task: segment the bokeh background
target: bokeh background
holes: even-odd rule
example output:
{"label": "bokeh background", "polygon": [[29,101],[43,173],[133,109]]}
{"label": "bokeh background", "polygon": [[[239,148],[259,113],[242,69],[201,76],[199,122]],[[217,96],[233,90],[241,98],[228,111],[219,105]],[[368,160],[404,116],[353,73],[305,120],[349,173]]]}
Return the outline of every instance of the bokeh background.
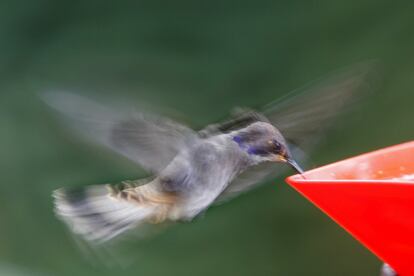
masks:
{"label": "bokeh background", "polygon": [[0,275],[294,275],[377,275],[380,263],[375,257],[304,199],[285,184],[282,177],[266,183],[259,188],[228,203],[211,209],[202,217],[189,224],[178,225],[151,239],[128,244],[128,256],[134,260],[128,267],[110,266],[88,261],[53,214],[51,191],[62,186],[75,186],[137,178],[144,175],[143,171],[123,159],[78,140],[62,130],[53,113],[39,100],[38,92],[62,89],[86,95],[90,94],[114,97],[138,103],[143,102],[179,111],[199,125],[224,118],[233,106],[259,106],[334,70],[363,60],[376,59],[380,61],[381,73],[377,92],[359,109],[341,119],[318,150],[312,153],[312,164],[321,165],[352,155],[409,140],[414,137],[413,118],[414,50],[414,1],[351,0],[345,1],[214,1],[42,1],[2,0],[0,7]]}

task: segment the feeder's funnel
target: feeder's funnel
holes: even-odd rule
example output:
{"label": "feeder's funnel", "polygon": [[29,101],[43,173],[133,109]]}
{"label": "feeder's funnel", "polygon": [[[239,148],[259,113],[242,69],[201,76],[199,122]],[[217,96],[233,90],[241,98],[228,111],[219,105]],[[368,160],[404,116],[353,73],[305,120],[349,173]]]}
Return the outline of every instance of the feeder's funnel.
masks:
{"label": "feeder's funnel", "polygon": [[329,216],[381,259],[395,269],[399,275],[414,275],[414,141],[361,155],[309,171],[303,174],[304,178],[300,175],[295,175],[285,179],[291,186],[321,209]]}

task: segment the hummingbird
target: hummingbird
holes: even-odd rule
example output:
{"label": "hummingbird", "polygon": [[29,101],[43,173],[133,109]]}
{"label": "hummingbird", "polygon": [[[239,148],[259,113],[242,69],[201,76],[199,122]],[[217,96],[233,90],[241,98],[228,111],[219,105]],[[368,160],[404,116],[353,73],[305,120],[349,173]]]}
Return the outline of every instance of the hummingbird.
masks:
{"label": "hummingbird", "polygon": [[125,112],[125,108],[117,109],[79,95],[62,92],[47,93],[42,96],[47,104],[64,115],[72,128],[89,139],[129,159],[150,173],[150,177],[142,179],[123,181],[117,184],[90,185],[79,189],[61,188],[53,192],[55,213],[69,228],[75,234],[87,241],[100,244],[111,240],[133,229],[137,231],[147,225],[159,225],[170,222],[187,222],[198,216],[211,206],[228,200],[255,187],[260,183],[284,170],[279,164],[287,164],[296,172],[302,174],[303,170],[295,160],[303,160],[304,153],[320,139],[321,133],[333,123],[335,117],[356,101],[363,92],[367,71],[365,65],[345,69],[335,73],[329,77],[291,93],[261,108],[240,108],[233,112],[229,118],[196,130],[181,122],[160,114],[139,110],[132,112]]}

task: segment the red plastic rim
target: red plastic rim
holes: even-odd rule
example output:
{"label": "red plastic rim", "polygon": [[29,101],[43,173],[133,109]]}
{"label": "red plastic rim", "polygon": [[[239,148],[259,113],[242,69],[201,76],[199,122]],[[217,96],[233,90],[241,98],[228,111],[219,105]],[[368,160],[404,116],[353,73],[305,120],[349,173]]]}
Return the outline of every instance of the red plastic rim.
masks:
{"label": "red plastic rim", "polygon": [[303,176],[299,175],[290,176],[286,180],[291,186],[313,203],[381,259],[389,264],[401,275],[414,275],[414,216],[414,141],[413,141],[354,157],[305,172]]}

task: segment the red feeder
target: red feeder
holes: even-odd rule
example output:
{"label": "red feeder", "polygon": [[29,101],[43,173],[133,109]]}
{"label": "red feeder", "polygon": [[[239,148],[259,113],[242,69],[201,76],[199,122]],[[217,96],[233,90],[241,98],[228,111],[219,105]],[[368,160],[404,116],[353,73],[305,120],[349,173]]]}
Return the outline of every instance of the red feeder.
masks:
{"label": "red feeder", "polygon": [[390,264],[400,275],[414,275],[414,141],[372,152],[341,161],[312,170],[300,175],[296,175],[286,178],[287,182],[300,193],[312,202],[386,263]]}

